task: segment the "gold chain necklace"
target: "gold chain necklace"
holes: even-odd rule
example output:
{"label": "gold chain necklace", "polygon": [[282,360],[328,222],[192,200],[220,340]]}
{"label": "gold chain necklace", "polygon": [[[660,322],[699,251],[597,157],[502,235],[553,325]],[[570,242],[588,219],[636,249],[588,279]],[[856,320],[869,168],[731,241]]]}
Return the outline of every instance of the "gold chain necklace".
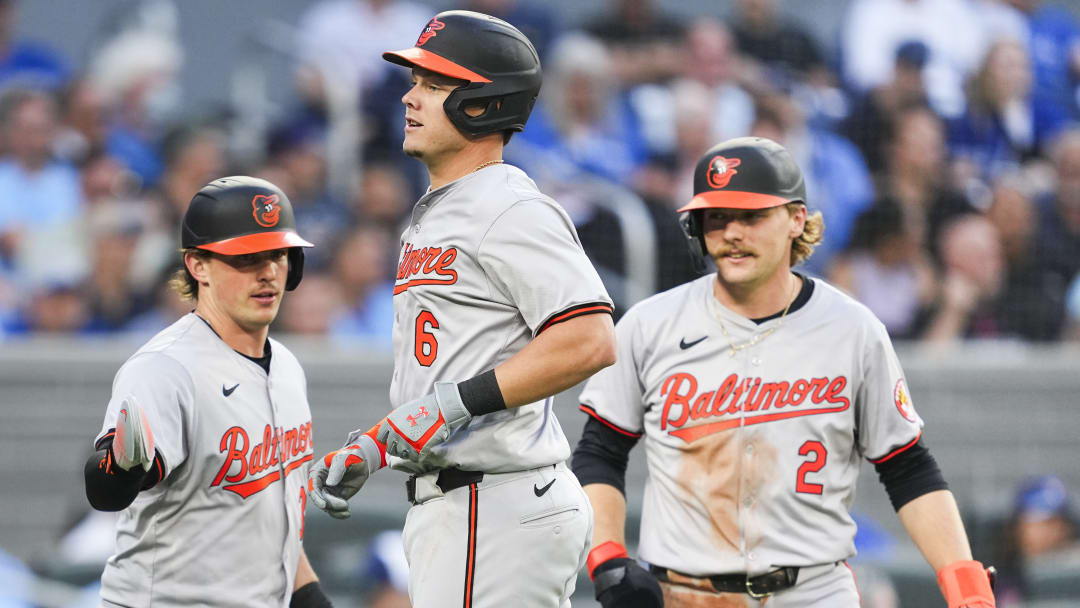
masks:
{"label": "gold chain necklace", "polygon": [[[742,344],[736,344],[728,332],[717,309],[719,303],[714,295],[710,294],[712,300],[710,309],[720,326],[721,332],[728,341],[730,346],[730,352],[729,356],[733,358],[739,350],[751,347],[765,339],[780,327],[795,298],[794,295],[790,295],[789,300],[778,321],[776,324],[763,333],[757,335],[747,342]],[[799,284],[796,280],[791,291],[794,293],[794,287]]]}
{"label": "gold chain necklace", "polygon": [[505,162],[501,159],[496,159],[494,160],[486,161],[475,168],[472,172],[478,171],[488,166],[499,164]]}

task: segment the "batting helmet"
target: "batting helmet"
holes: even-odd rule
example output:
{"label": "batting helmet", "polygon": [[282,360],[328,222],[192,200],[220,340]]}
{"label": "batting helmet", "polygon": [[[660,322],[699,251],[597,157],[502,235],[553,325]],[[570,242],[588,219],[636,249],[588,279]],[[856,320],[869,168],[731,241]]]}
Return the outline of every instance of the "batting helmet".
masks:
{"label": "batting helmet", "polygon": [[758,209],[773,207],[793,202],[806,203],[806,190],[802,172],[786,149],[772,140],[758,137],[744,137],[726,141],[711,148],[700,159],[694,171],[694,198],[677,211],[685,213],[682,223],[690,242],[691,251],[699,255],[708,255],[705,244],[701,210],[709,208]]}
{"label": "batting helmet", "polygon": [[[407,67],[417,67],[467,82],[450,93],[443,104],[450,121],[463,132],[474,135],[505,131],[522,131],[540,91],[542,75],[538,54],[529,39],[509,23],[482,13],[462,10],[441,12],[428,22],[412,48],[382,53],[385,60]],[[471,106],[483,106],[484,112],[478,116],[469,116],[463,109]]]}
{"label": "batting helmet", "polygon": [[286,291],[296,289],[302,278],[304,257],[302,248],[314,246],[296,233],[294,214],[287,196],[275,185],[265,180],[246,176],[232,176],[218,179],[203,187],[192,199],[182,221],[181,232],[181,247],[196,248],[224,255],[240,255],[284,248],[288,248],[289,267],[285,287]]}

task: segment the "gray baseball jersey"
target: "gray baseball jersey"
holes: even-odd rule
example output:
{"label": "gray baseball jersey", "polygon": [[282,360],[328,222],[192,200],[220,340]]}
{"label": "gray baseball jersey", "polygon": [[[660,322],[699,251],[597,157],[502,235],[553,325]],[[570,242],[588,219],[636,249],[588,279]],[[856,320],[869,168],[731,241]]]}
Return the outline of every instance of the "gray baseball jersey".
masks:
{"label": "gray baseball jersey", "polygon": [[[863,306],[819,279],[807,304],[784,317],[757,324],[721,306],[713,294],[713,274],[649,298],[628,311],[617,327],[618,362],[591,378],[581,396],[583,410],[626,435],[644,435],[648,472],[642,514],[640,556],[651,563],[693,575],[746,572],[754,576],[778,566],[808,566],[842,560],[854,554],[855,525],[849,514],[861,459],[882,462],[916,443],[923,425],[913,408],[898,361],[883,325]],[[779,324],[778,330],[732,353],[732,344],[743,347]]]}
{"label": "gray baseball jersey", "polygon": [[[516,354],[534,337],[553,324],[581,315],[612,311],[611,300],[581,246],[572,222],[560,205],[538,191],[534,183],[520,169],[507,165],[495,165],[472,173],[427,193],[415,205],[410,226],[403,232],[394,295],[394,342],[395,364],[389,399],[394,407],[433,391],[434,381],[462,381],[492,368]],[[456,431],[425,460],[417,464],[392,458],[393,467],[412,472],[423,472],[451,466],[493,473],[525,470],[566,460],[570,447],[552,411],[551,398],[539,402],[478,417]]]}
{"label": "gray baseball jersey", "polygon": [[294,355],[273,339],[270,373],[228,347],[201,318],[190,313],[158,334],[127,360],[117,373],[99,441],[114,428],[122,400],[133,395],[147,419],[163,462],[163,480],[141,494],[118,517],[117,553],[109,559],[103,575],[101,595],[106,605],[141,606],[288,606],[300,552],[308,464],[313,455],[305,376]]}

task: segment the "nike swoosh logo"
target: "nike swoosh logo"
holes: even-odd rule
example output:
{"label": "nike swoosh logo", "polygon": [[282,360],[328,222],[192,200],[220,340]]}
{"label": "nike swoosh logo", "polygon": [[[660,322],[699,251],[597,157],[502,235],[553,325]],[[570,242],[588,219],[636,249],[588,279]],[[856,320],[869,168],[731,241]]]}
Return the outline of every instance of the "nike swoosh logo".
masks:
{"label": "nike swoosh logo", "polygon": [[225,397],[229,397],[236,389],[239,385],[237,382],[233,387],[229,388],[225,388],[224,383],[222,386],[222,392]]}
{"label": "nike swoosh logo", "polygon": [[550,488],[557,480],[553,479],[541,488],[534,485],[534,492],[537,497],[542,497]]}
{"label": "nike swoosh logo", "polygon": [[692,347],[701,342],[705,340],[709,336],[705,336],[701,338],[691,342],[686,342],[685,338],[681,339],[679,344],[680,348],[684,350]]}

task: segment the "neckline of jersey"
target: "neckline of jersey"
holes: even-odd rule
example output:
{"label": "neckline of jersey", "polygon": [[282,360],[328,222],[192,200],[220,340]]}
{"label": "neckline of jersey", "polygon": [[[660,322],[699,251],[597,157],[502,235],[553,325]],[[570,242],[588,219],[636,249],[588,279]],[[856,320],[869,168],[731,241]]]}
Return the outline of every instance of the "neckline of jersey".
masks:
{"label": "neckline of jersey", "polygon": [[[732,322],[748,329],[755,331],[767,322],[779,319],[784,313],[783,309],[765,317],[749,318],[738,314],[717,301],[713,293],[713,283],[716,279],[714,275],[709,275],[711,280],[706,283],[706,305],[718,314],[724,315],[724,320]],[[792,273],[802,280],[802,286],[788,308],[786,316],[791,316],[809,303],[815,289],[815,280],[799,272],[792,271]]]}

